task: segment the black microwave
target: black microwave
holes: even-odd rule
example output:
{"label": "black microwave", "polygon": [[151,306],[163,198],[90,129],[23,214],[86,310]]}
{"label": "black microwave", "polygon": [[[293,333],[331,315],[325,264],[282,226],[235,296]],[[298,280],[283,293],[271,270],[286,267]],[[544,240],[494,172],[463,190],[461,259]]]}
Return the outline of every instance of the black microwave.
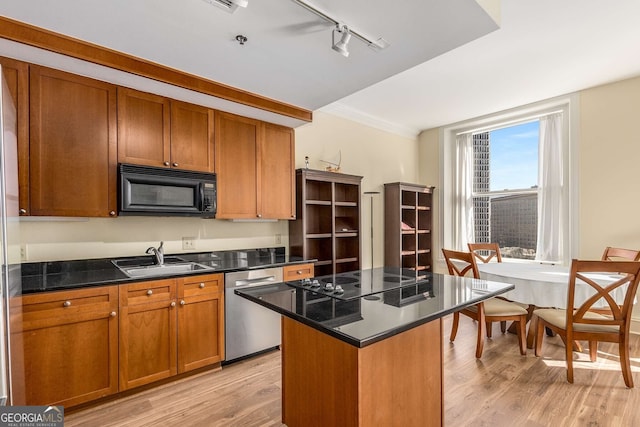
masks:
{"label": "black microwave", "polygon": [[119,188],[119,215],[182,216],[189,216],[205,218],[214,218],[216,213],[216,175],[212,173],[205,173],[173,169],[125,164],[119,164],[118,168]]}

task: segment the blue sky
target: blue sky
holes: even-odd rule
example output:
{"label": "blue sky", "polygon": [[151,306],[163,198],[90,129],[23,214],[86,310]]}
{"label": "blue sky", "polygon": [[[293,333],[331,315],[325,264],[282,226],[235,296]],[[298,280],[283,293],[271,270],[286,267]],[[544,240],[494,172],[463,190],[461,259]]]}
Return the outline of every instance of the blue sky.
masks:
{"label": "blue sky", "polygon": [[490,191],[508,189],[524,189],[537,185],[538,177],[538,145],[539,121],[531,122],[496,130],[490,132]]}

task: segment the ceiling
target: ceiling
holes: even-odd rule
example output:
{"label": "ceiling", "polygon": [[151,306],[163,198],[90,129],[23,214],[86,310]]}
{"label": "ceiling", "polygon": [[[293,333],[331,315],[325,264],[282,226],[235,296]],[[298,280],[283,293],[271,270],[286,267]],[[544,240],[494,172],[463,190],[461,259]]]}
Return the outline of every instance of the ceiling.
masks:
{"label": "ceiling", "polygon": [[[614,3],[593,0],[502,0],[499,26],[475,0],[406,0],[399,2],[376,0],[304,0],[373,40],[383,37],[391,46],[377,53],[355,38],[350,41],[348,59],[331,50],[333,26],[290,0],[249,0],[248,8],[238,8],[232,15],[201,0],[56,0],[24,0],[0,2],[0,15],[117,50],[309,110],[326,109],[402,134],[415,135],[421,130],[452,123],[640,74],[640,24],[640,1],[620,0]],[[234,39],[240,33],[248,38],[243,46]]]}

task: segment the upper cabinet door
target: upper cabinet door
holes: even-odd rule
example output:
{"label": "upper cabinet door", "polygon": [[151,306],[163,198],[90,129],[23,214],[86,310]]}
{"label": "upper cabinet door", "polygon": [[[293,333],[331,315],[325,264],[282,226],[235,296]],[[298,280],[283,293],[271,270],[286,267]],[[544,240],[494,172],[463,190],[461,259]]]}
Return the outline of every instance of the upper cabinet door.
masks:
{"label": "upper cabinet door", "polygon": [[260,146],[260,194],[263,218],[295,220],[295,172],[294,168],[295,152],[294,129],[267,123],[264,127],[264,137]]}
{"label": "upper cabinet door", "polygon": [[170,103],[169,99],[156,95],[119,87],[118,92],[118,162],[161,167],[171,167],[170,146]]}
{"label": "upper cabinet door", "polygon": [[252,119],[216,111],[215,136],[215,156],[217,180],[217,190],[218,210],[215,218],[224,219],[251,219],[259,217],[257,198],[258,191],[257,182],[257,164],[258,142],[261,138],[262,122]]}
{"label": "upper cabinet door", "polygon": [[17,112],[17,137],[18,159],[19,211],[19,215],[29,215],[30,211],[29,190],[29,93],[28,89],[29,83],[28,64],[8,58],[0,57],[0,64]]}
{"label": "upper cabinet door", "polygon": [[209,108],[171,100],[171,167],[206,172],[214,172],[214,112]]}
{"label": "upper cabinet door", "polygon": [[30,196],[31,215],[71,216],[90,216],[95,217],[115,215],[117,207],[116,190],[117,181],[116,174],[117,151],[116,126],[116,87],[110,84],[59,71],[32,65],[30,71]]}

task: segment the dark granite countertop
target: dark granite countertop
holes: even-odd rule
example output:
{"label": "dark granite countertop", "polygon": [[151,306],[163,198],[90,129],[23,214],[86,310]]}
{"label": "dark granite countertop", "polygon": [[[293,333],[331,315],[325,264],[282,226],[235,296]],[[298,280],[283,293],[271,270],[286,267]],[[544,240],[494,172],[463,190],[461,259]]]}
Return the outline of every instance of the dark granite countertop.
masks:
{"label": "dark granite countertop", "polygon": [[[385,268],[368,270],[318,277],[319,286],[312,287],[308,282],[287,282],[268,286],[235,290],[236,294],[357,347],[363,347],[423,324],[513,289],[511,284],[431,273],[416,279],[414,271]],[[329,282],[333,285],[341,283],[344,291],[338,294],[330,290],[324,290],[324,286]],[[359,281],[353,281],[358,277],[364,278]],[[398,280],[393,277],[403,278]]]}
{"label": "dark granite countertop", "polygon": [[[80,260],[25,263],[19,265],[21,272],[21,289],[11,289],[12,296],[32,293],[74,289],[84,287],[119,284],[149,280],[155,280],[188,275],[209,274],[267,267],[274,267],[309,262],[303,258],[286,256],[284,247],[255,249],[219,251],[179,254],[169,254],[165,256],[176,256],[188,261],[192,261],[209,267],[208,269],[162,277],[130,278],[117,268],[112,262],[112,258]],[[150,258],[150,256],[142,257],[120,257],[116,259]]]}

